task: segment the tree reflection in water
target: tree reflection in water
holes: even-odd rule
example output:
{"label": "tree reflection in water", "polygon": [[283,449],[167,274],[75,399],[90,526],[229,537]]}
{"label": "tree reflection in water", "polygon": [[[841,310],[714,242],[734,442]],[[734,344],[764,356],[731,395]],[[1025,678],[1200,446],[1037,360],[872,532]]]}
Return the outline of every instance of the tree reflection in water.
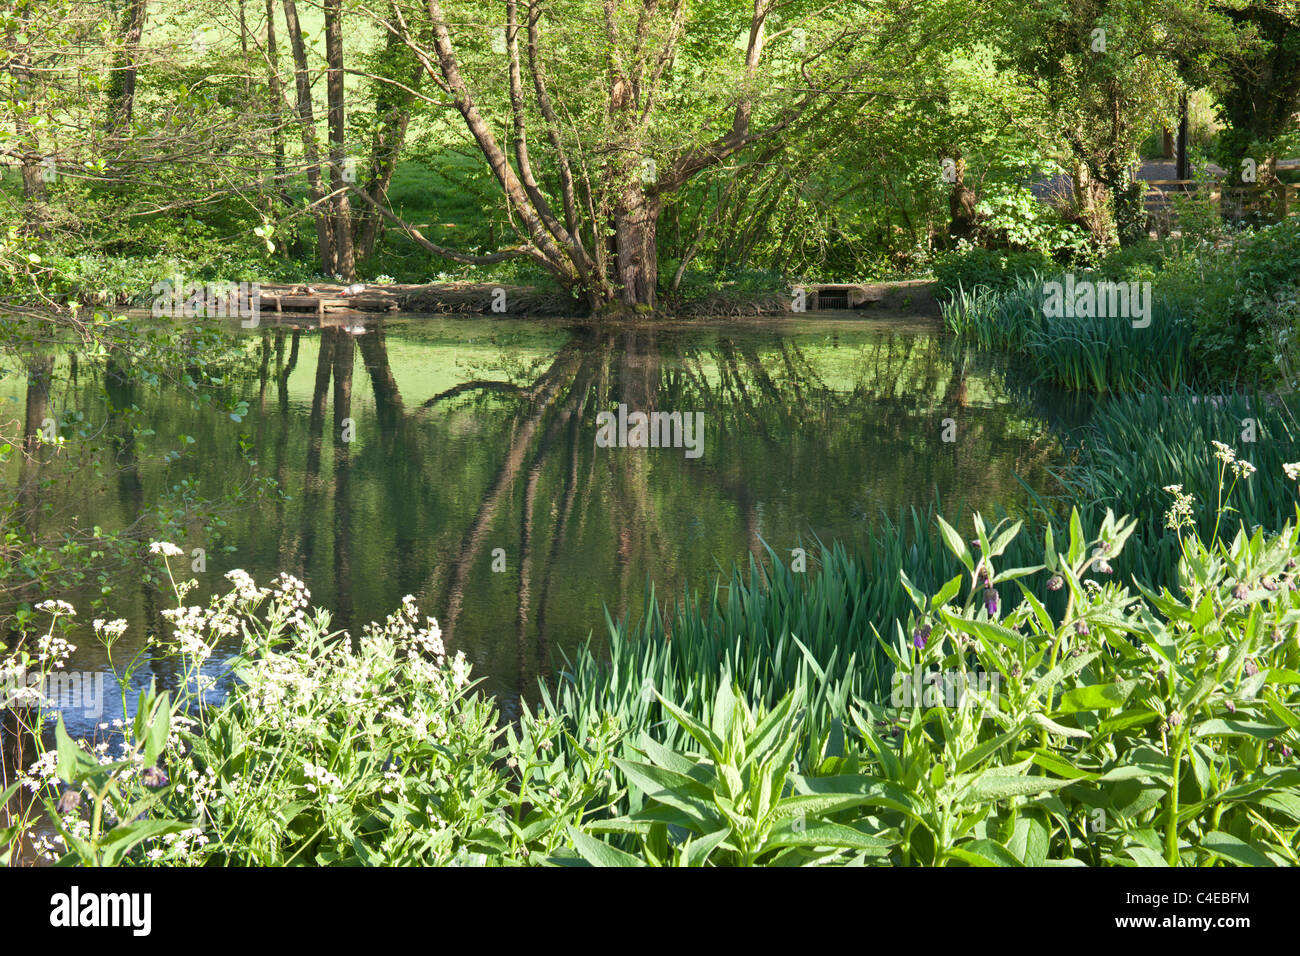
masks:
{"label": "tree reflection in water", "polygon": [[[811,535],[852,538],[876,515],[943,497],[981,506],[1011,503],[1018,495],[1013,473],[1040,482],[1056,448],[1043,426],[1002,395],[997,377],[962,351],[928,335],[839,327],[817,334],[792,334],[786,329],[636,327],[611,330],[568,329],[553,349],[515,355],[507,344],[488,369],[457,368],[457,381],[422,400],[406,400],[400,382],[412,377],[422,389],[421,362],[448,361],[434,349],[410,349],[402,328],[373,323],[358,336],[336,327],[320,332],[297,529],[280,528],[282,565],[297,570],[348,626],[387,612],[408,590],[441,624],[449,646],[464,648],[499,693],[525,689],[551,666],[554,649],[570,649],[592,632],[600,638],[603,604],[615,615],[636,611],[648,579],[656,583],[660,599],[682,585],[704,586],[711,570],[770,544],[787,550]],[[680,449],[600,448],[594,442],[596,412],[622,405],[641,412],[704,412],[705,456],[692,461]],[[352,417],[352,348],[360,350],[372,401],[358,413],[356,448],[340,440],[343,419]],[[334,441],[322,436],[332,374]],[[321,451],[331,443],[333,477],[322,478]],[[388,349],[394,335],[408,357],[395,368]],[[295,411],[282,401],[283,433],[292,428]],[[315,541],[331,534],[333,555],[318,554]],[[957,441],[943,442],[944,419],[952,419]],[[283,381],[282,347],[277,343],[277,381]]]}
{"label": "tree reflection in water", "polygon": [[[934,502],[988,508],[1024,499],[1014,475],[1043,488],[1058,445],[1030,402],[1051,403],[929,331],[845,321],[720,325],[649,324],[601,329],[491,320],[387,320],[312,328],[271,327],[255,332],[243,392],[251,411],[242,425],[199,410],[169,392],[118,394],[111,405],[137,404],[160,441],[182,433],[196,438],[184,462],[165,469],[133,465],[136,447],[124,431],[117,453],[121,476],[114,489],[67,491],[81,525],[112,522],[150,506],[181,471],[207,489],[221,488],[244,464],[237,447],[242,436],[259,473],[275,477],[284,496],[228,516],[221,540],[177,542],[209,550],[201,591],[220,590],[226,570],[240,566],[265,583],[282,570],[303,578],[339,627],[353,630],[392,611],[408,592],[441,623],[448,648],[462,649],[507,703],[589,636],[603,640],[605,607],[615,616],[638,611],[649,580],[662,602],[686,586],[707,587],[711,572],[770,544],[782,554],[815,535],[852,544],[878,515]],[[596,414],[623,405],[638,412],[704,413],[704,456],[689,459],[681,448],[603,448],[595,445]],[[101,381],[62,382],[67,403],[109,418],[103,394],[115,386],[111,365]],[[157,621],[158,598],[138,585],[114,594],[113,614]],[[91,640],[78,666],[101,666]],[[941,440],[949,418],[957,441]]]}

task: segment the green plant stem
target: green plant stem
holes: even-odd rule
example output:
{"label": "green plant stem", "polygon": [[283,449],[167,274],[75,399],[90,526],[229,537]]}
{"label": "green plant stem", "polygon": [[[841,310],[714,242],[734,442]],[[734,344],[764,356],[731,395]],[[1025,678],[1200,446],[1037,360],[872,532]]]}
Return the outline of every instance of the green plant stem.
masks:
{"label": "green plant stem", "polygon": [[1186,739],[1184,734],[1180,733],[1175,740],[1173,758],[1173,779],[1169,797],[1169,805],[1167,814],[1165,838],[1165,860],[1171,867],[1179,863],[1178,846],[1178,829],[1179,789],[1181,773],[1181,761]]}

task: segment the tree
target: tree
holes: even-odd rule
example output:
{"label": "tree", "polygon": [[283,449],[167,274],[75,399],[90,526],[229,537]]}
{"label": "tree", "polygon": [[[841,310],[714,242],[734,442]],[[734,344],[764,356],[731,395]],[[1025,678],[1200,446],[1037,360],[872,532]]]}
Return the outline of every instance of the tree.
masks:
{"label": "tree", "polygon": [[1055,133],[1071,158],[1076,212],[1101,246],[1146,235],[1141,186],[1131,176],[1141,142],[1153,126],[1171,126],[1180,90],[1178,65],[1202,49],[1227,43],[1231,26],[1203,0],[1066,0],[1062,3],[1029,7],[1017,2],[998,6],[993,35],[1003,54],[1003,65],[1021,73],[1041,97]]}
{"label": "tree", "polygon": [[1250,159],[1256,164],[1254,180],[1264,185],[1276,182],[1276,165],[1281,137],[1297,129],[1297,116],[1300,112],[1300,2],[1254,2],[1241,6],[1225,7],[1224,12],[1241,31],[1244,40],[1218,58],[1220,104],[1217,112],[1227,127],[1219,138],[1219,158],[1235,184],[1244,184],[1251,164],[1243,161]]}
{"label": "tree", "polygon": [[917,52],[939,42],[954,20],[962,22],[964,5],[915,0],[891,10],[866,2],[828,4],[795,0],[753,0],[747,7],[728,1],[603,0],[598,8],[581,0],[505,0],[505,23],[492,22],[492,6],[475,0],[427,2],[397,10],[395,30],[460,115],[467,133],[491,170],[521,245],[484,256],[455,251],[426,241],[425,246],[464,263],[528,257],[595,307],[655,308],[659,281],[657,235],[665,201],[705,171],[717,169],[759,144],[769,143],[815,121],[820,104],[859,92],[858,85],[902,86]]}

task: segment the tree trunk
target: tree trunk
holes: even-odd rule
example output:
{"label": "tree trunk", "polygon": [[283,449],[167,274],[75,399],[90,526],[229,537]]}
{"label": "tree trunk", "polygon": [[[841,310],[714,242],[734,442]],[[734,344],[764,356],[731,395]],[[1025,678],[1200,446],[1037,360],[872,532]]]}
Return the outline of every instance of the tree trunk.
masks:
{"label": "tree trunk", "polygon": [[[410,118],[413,95],[405,90],[381,82],[376,89],[374,109],[377,120],[372,138],[369,175],[364,189],[370,197],[380,202],[386,202],[386,196],[405,137]],[[373,253],[383,217],[373,208],[364,204],[358,215],[355,231],[355,254],[357,259],[365,259]],[[391,63],[405,47],[395,31],[389,34],[386,52]],[[424,74],[423,67],[417,63],[410,73],[409,86],[417,91]]]}
{"label": "tree trunk", "polygon": [[319,254],[323,270],[327,275],[336,272],[331,220],[328,209],[321,207],[324,196],[316,139],[306,47],[294,0],[283,0],[283,8],[295,66],[295,79],[297,99],[297,110],[302,137],[310,197],[317,229]]}
{"label": "tree trunk", "polygon": [[1176,165],[1175,178],[1179,180],[1186,180],[1191,178],[1191,173],[1188,152],[1188,94],[1184,91],[1180,97],[1180,117],[1177,137],[1176,152]]}
{"label": "tree trunk", "polygon": [[349,196],[345,174],[346,151],[345,122],[345,91],[344,86],[341,0],[330,0],[324,7],[327,71],[327,89],[331,187],[334,194],[331,205],[333,217],[332,237],[334,244],[334,274],[346,281],[355,279],[355,264]]}
{"label": "tree trunk", "polygon": [[614,240],[616,248],[617,292],[619,302],[626,307],[655,309],[658,277],[656,239],[661,203],[657,196],[647,195],[644,189],[635,181],[624,190],[614,212]]}
{"label": "tree trunk", "polygon": [[954,162],[954,170],[955,176],[949,198],[950,222],[948,229],[949,237],[953,240],[968,239],[974,235],[977,217],[977,197],[973,190],[969,189],[964,182],[965,159],[958,153]]}
{"label": "tree trunk", "polygon": [[275,119],[272,129],[272,141],[275,189],[282,205],[291,206],[292,202],[286,191],[286,147],[283,123],[279,120],[284,111],[284,101],[279,72],[274,0],[265,0],[267,65],[268,69],[268,90]]}
{"label": "tree trunk", "polygon": [[137,75],[137,54],[146,19],[147,0],[133,0],[125,12],[122,25],[124,46],[117,56],[110,82],[109,96],[112,103],[109,122],[110,130],[127,130],[132,122]]}

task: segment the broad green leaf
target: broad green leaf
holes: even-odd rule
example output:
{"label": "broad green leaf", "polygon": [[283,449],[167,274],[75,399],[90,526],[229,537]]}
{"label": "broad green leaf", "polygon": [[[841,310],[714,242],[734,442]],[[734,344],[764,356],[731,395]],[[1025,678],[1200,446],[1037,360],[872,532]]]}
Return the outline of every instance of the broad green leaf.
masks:
{"label": "broad green leaf", "polygon": [[575,849],[590,865],[597,867],[644,867],[645,863],[641,859],[623,851],[610,846],[586,834],[574,827],[569,827],[568,832]]}
{"label": "broad green leaf", "polygon": [[1098,725],[1097,733],[1102,736],[1147,723],[1160,716],[1156,711],[1147,709],[1125,711],[1113,717],[1105,719]]}
{"label": "broad green leaf", "polygon": [[649,797],[683,812],[695,820],[701,832],[712,832],[719,822],[714,806],[714,793],[694,778],[648,764],[616,759],[615,763],[631,783],[638,787]]}
{"label": "broad green leaf", "polygon": [[168,693],[164,692],[157,700],[155,706],[155,712],[149,730],[144,756],[145,766],[154,766],[166,745],[170,726],[171,713]]}
{"label": "broad green leaf", "polygon": [[931,599],[930,604],[931,609],[936,609],[950,602],[959,593],[962,581],[962,575],[958,574],[948,581]]}
{"label": "broad green leaf", "polygon": [[984,867],[1020,867],[1024,865],[1018,858],[1005,847],[991,840],[974,840],[957,847],[947,848],[946,855],[961,860],[971,866]]}
{"label": "broad green leaf", "polygon": [[1070,539],[1068,555],[1068,560],[1071,566],[1076,566],[1085,553],[1086,547],[1086,541],[1077,507],[1073,507],[1071,511],[1069,526]]}
{"label": "broad green leaf", "polygon": [[1205,850],[1218,857],[1241,865],[1271,867],[1277,865],[1260,851],[1231,834],[1220,831],[1214,831],[1201,838],[1199,842],[1199,848]]}
{"label": "broad green leaf", "polygon": [[1034,794],[1067,786],[1075,781],[1071,780],[1019,774],[1008,774],[995,771],[985,771],[975,779],[966,795],[966,801],[988,802],[1015,796]]}
{"label": "broad green leaf", "polygon": [[1041,866],[1047,857],[1050,840],[1048,827],[1034,815],[1022,815],[1017,820],[1010,839],[1006,843],[1006,849],[1027,866]]}
{"label": "broad green leaf", "polygon": [[1286,731],[1286,726],[1277,724],[1268,724],[1256,721],[1214,718],[1196,725],[1193,731],[1195,737],[1239,736],[1246,735],[1259,739],[1271,739]]}
{"label": "broad green leaf", "polygon": [[1052,720],[1041,713],[1033,713],[1028,716],[1031,722],[1053,734],[1066,737],[1090,739],[1091,735],[1087,731],[1077,728],[1066,727]]}
{"label": "broad green leaf", "polygon": [[1098,779],[1098,774],[1079,769],[1063,757],[1049,749],[1035,748],[1032,758],[1034,764],[1058,776],[1073,780],[1093,780]]}
{"label": "broad green leaf", "polygon": [[801,794],[784,798],[777,803],[772,812],[775,819],[787,819],[797,817],[816,818],[870,802],[870,795],[858,793],[832,793],[828,794]]}
{"label": "broad green leaf", "polygon": [[730,828],[723,828],[711,833],[688,841],[682,848],[682,865],[689,867],[701,867],[705,865],[710,854],[731,835]]}
{"label": "broad green leaf", "polygon": [[936,520],[939,526],[941,535],[946,546],[962,563],[973,575],[974,572],[974,561],[970,551],[962,536],[941,517],[936,515]]}
{"label": "broad green leaf", "polygon": [[704,747],[706,751],[716,764],[722,764],[725,760],[723,753],[723,742],[700,722],[655,691],[655,695],[661,704],[678,723],[694,738]]}
{"label": "broad green leaf", "polygon": [[815,847],[819,846],[862,850],[874,855],[886,855],[895,845],[894,841],[864,833],[849,826],[827,821],[810,821],[803,823],[796,819],[782,821],[773,828],[764,844],[764,849],[797,846]]}
{"label": "broad green leaf", "polygon": [[133,848],[146,839],[159,837],[169,834],[183,832],[189,825],[173,820],[152,820],[146,819],[116,826],[100,841],[99,846],[102,855],[102,864],[106,866],[115,866],[128,855]]}
{"label": "broad green leaf", "polygon": [[1143,845],[1132,845],[1125,848],[1125,852],[1136,862],[1141,866],[1148,867],[1168,867],[1168,863],[1161,854]]}
{"label": "broad green leaf", "polygon": [[1137,683],[1137,679],[1131,679],[1122,682],[1090,685],[1074,688],[1062,694],[1056,709],[1058,713],[1068,713],[1109,709],[1121,706],[1127,701]]}

